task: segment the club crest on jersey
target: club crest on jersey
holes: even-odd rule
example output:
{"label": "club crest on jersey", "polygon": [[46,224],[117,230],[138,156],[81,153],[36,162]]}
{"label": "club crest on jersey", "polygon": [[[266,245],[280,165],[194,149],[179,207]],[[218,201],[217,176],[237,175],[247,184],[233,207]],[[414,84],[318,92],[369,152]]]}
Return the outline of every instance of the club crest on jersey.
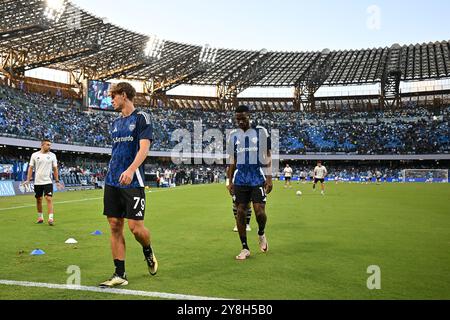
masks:
{"label": "club crest on jersey", "polygon": [[118,131],[117,127],[116,126],[113,131],[113,133],[119,132]]}
{"label": "club crest on jersey", "polygon": [[134,124],[130,124],[129,126],[129,130],[131,131],[135,131],[134,130],[136,127],[136,125]]}
{"label": "club crest on jersey", "polygon": [[258,138],[257,137],[253,137],[252,139],[252,143],[256,144],[258,142]]}

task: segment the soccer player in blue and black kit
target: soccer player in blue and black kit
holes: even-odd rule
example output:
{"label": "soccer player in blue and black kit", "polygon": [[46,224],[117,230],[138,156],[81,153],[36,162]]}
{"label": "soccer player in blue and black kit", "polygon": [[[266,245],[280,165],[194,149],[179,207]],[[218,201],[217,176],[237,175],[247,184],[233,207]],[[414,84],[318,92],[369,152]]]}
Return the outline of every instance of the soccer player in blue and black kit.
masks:
{"label": "soccer player in blue and black kit", "polygon": [[230,165],[227,172],[227,175],[230,182],[227,187],[230,193],[234,197],[237,207],[237,224],[239,235],[242,245],[242,250],[236,257],[237,260],[245,260],[250,256],[250,252],[247,241],[246,228],[246,214],[249,202],[252,202],[258,226],[258,235],[259,245],[262,252],[268,252],[268,244],[265,233],[265,229],[267,218],[265,210],[265,205],[267,200],[267,196],[272,190],[273,186],[272,181],[271,150],[271,139],[266,129],[260,126],[250,126],[249,107],[245,105],[237,106],[235,118],[239,128],[231,132],[227,147],[227,152],[230,158]]}
{"label": "soccer player in blue and black kit", "polygon": [[125,240],[123,232],[126,217],[128,221],[128,226],[137,241],[142,245],[144,256],[148,266],[149,273],[155,276],[158,266],[157,260],[152,250],[149,231],[144,225],[144,219],[146,203],[144,187],[144,162],[147,157],[152,139],[152,124],[149,115],[143,112],[138,112],[133,105],[133,100],[136,94],[135,90],[129,83],[121,82],[112,87],[110,93],[114,109],[122,114],[115,120],[110,128],[113,140],[112,154],[105,183],[104,202],[104,213],[107,217],[111,231],[111,247],[115,268],[115,272],[111,278],[99,285],[103,287],[111,287],[128,284],[125,269]]}

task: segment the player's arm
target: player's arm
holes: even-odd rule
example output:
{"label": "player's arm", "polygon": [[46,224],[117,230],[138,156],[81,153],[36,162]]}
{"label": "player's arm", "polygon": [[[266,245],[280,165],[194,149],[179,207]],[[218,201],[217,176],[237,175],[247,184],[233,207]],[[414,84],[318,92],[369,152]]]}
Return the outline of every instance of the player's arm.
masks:
{"label": "player's arm", "polygon": [[235,161],[233,157],[231,157],[230,160],[230,164],[227,169],[227,182],[226,186],[230,194],[231,195],[235,194],[234,193],[233,176],[236,169],[236,165]]}
{"label": "player's arm", "polygon": [[59,167],[55,166],[53,168],[53,175],[58,189],[62,188],[61,187],[60,181],[59,178],[59,173],[58,168]]}
{"label": "player's arm", "polygon": [[146,139],[141,139],[139,142],[140,147],[138,152],[133,162],[128,168],[127,170],[122,173],[119,179],[119,183],[123,185],[130,185],[133,180],[134,174],[145,160],[147,158],[151,143],[150,140]]}
{"label": "player's arm", "polygon": [[236,169],[236,162],[234,150],[234,144],[232,143],[233,139],[231,134],[231,136],[227,138],[226,152],[229,157],[229,166],[227,167],[227,171],[226,173],[227,177],[227,181],[226,186],[231,196],[235,195],[234,194],[234,188],[233,179],[234,173]]}
{"label": "player's arm", "polygon": [[22,184],[27,185],[31,182],[32,178],[34,163],[34,157],[32,156],[30,160],[29,166],[28,167],[27,178],[25,182]]}
{"label": "player's arm", "polygon": [[34,168],[30,165],[29,164],[27,174],[27,178],[24,182],[23,184],[25,185],[30,183],[32,179],[33,169]]}

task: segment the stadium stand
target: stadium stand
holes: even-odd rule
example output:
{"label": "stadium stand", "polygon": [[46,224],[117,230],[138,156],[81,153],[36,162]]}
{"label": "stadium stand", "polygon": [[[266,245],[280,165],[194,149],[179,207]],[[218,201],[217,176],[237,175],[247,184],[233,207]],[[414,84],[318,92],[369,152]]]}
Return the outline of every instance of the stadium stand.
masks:
{"label": "stadium stand", "polygon": [[[347,157],[379,155],[402,161],[408,155],[425,155],[434,160],[447,157],[450,150],[449,126],[450,114],[450,89],[446,87],[428,88],[424,91],[401,91],[401,82],[448,80],[450,76],[450,42],[444,41],[356,50],[329,50],[301,52],[285,52],[218,49],[157,39],[122,28],[85,11],[66,0],[61,14],[47,15],[44,0],[13,0],[5,3],[0,11],[2,18],[0,25],[0,137],[16,138],[20,141],[39,140],[44,137],[66,146],[65,153],[73,146],[111,148],[110,126],[117,113],[90,109],[84,101],[89,80],[106,81],[120,79],[139,81],[144,90],[136,95],[135,104],[152,115],[154,128],[153,152],[168,152],[178,143],[171,140],[173,132],[178,129],[193,131],[194,121],[202,121],[202,130],[217,129],[223,132],[234,127],[232,110],[239,102],[252,106],[254,122],[270,129],[279,130],[280,143],[279,153],[286,156],[343,155]],[[80,185],[102,180],[108,159],[103,155],[87,163],[85,155],[80,153],[81,160],[75,161],[62,153],[62,179],[69,185]],[[160,163],[152,157],[147,171],[153,175],[167,169],[184,171],[185,181],[210,181],[212,175],[223,171],[223,167],[176,166]],[[359,164],[356,170],[336,162],[335,166],[345,177],[385,167],[383,174],[393,175],[403,165],[398,163]],[[326,96],[316,94],[321,87],[354,86],[378,85],[379,91],[360,95]],[[245,90],[253,87],[262,89],[276,87],[293,89],[292,97],[277,98],[237,97]],[[170,90],[181,85],[213,86],[217,95],[205,97],[169,95]],[[43,67],[67,72],[68,84],[27,77],[25,72]],[[18,149],[7,154],[4,146],[0,155],[1,163],[22,163],[28,160]],[[420,168],[421,164],[407,163],[404,168]],[[119,43],[110,39],[124,39]],[[203,142],[204,149],[209,143]]]}
{"label": "stadium stand", "polygon": [[[331,112],[304,112],[300,113],[286,112],[271,112],[258,111],[253,114],[253,120],[267,128],[280,130],[280,152],[286,154],[300,154],[308,152],[348,153],[365,154],[433,154],[448,153],[450,149],[448,126],[450,106],[438,112],[415,106],[395,111],[353,112],[349,111]],[[57,101],[53,98],[38,94],[32,94],[19,90],[0,86],[0,135],[18,137],[39,139],[45,137],[57,143],[104,147],[109,147],[111,144],[108,126],[117,115],[111,112],[102,112],[98,111],[82,112],[76,108],[71,100],[66,99]],[[193,131],[194,121],[202,121],[203,129],[218,129],[223,132],[234,127],[232,111],[209,111],[190,109],[147,108],[153,117],[155,138],[152,151],[169,151],[178,143],[171,141],[171,135],[176,129],[183,128]]]}

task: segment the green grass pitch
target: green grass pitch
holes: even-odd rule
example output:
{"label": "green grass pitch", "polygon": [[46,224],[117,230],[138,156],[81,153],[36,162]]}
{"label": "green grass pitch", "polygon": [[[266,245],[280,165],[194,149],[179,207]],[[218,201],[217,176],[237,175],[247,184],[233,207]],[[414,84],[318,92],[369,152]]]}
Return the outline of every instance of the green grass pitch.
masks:
{"label": "green grass pitch", "polygon": [[[237,233],[231,232],[234,225],[230,199],[224,185],[204,185],[155,190],[147,194],[146,225],[151,231],[154,249],[159,262],[159,273],[153,277],[148,275],[141,248],[128,230],[125,230],[127,247],[126,265],[129,283],[126,289],[224,298],[292,300],[309,299],[450,299],[450,184],[389,184],[377,185],[328,183],[325,197],[312,190],[311,184],[294,184],[293,189],[284,189],[281,182],[277,182],[268,200],[267,210],[268,220],[266,231],[270,249],[266,254],[259,252],[257,245],[257,225],[253,216],[251,224],[253,230],[248,234],[251,256],[247,261],[237,261],[233,258],[240,252],[240,243]],[[65,284],[69,275],[65,272],[70,265],[80,266],[82,286],[95,286],[113,273],[107,221],[102,214],[102,191],[90,191],[60,193],[55,195],[55,227],[34,224],[36,218],[33,195],[0,199],[0,260],[0,280],[9,280]],[[100,293],[0,285],[0,299],[142,299],[145,297],[125,296]],[[367,268],[372,265],[379,266],[381,271],[381,290],[367,289]],[[42,256],[31,256],[29,252],[38,247],[47,253]],[[63,243],[71,236],[79,242],[76,246]],[[101,237],[89,234],[98,229],[105,233]],[[295,195],[296,190],[304,192],[301,197]]]}

